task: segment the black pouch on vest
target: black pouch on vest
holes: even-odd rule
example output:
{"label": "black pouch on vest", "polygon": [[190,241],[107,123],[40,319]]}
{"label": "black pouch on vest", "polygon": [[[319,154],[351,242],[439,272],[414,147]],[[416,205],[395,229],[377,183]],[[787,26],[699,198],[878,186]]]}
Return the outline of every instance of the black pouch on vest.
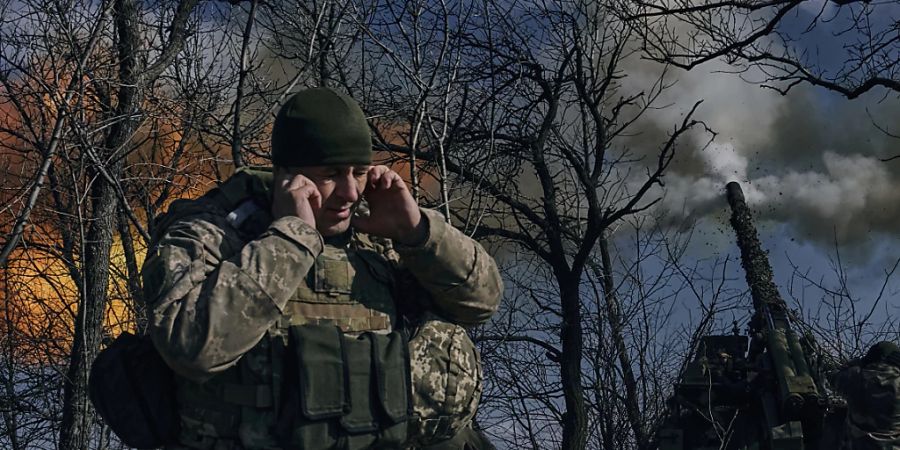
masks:
{"label": "black pouch on vest", "polygon": [[344,364],[345,358],[341,331],[337,327],[329,325],[305,325],[290,327],[290,346],[298,362],[297,371],[300,394],[301,413],[307,418],[314,420],[342,416],[350,407],[346,391],[347,383]]}
{"label": "black pouch on vest", "polygon": [[176,388],[173,373],[161,357],[147,336],[139,337],[126,332],[120,335],[111,345],[99,353],[90,370],[88,389],[89,397],[96,410],[115,434],[128,446],[139,448],[154,448],[176,443],[180,429],[180,423],[175,395]]}
{"label": "black pouch on vest", "polygon": [[343,335],[343,343],[345,359],[344,366],[349,379],[350,411],[340,419],[340,426],[349,436],[372,435],[378,448],[399,448],[407,439],[407,423],[410,407],[407,341],[402,333],[395,332],[385,335],[366,331],[359,336]]}

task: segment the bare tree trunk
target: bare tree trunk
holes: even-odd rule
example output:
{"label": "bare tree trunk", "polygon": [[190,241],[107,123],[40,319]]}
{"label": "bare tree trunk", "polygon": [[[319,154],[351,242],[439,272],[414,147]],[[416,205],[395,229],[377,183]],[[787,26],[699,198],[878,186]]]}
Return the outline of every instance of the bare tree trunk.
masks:
{"label": "bare tree trunk", "polygon": [[625,404],[627,417],[635,437],[637,449],[642,450],[648,449],[648,443],[644,431],[643,422],[640,410],[638,398],[637,382],[632,366],[632,362],[627,350],[623,333],[623,325],[620,303],[616,295],[607,238],[605,234],[599,240],[599,246],[602,262],[601,268],[607,319],[610,324],[610,335],[613,341],[614,350],[617,355],[625,387]]}
{"label": "bare tree trunk", "polygon": [[4,289],[3,293],[4,299],[2,306],[3,307],[5,334],[4,343],[1,349],[3,353],[2,362],[5,367],[0,370],[0,377],[3,383],[4,396],[0,402],[0,411],[2,411],[4,423],[12,450],[21,450],[21,445],[18,438],[18,396],[15,389],[16,360],[13,346],[16,341],[15,334],[15,324],[12,316],[12,309],[8,303],[11,299],[7,280],[8,272],[4,271],[0,275],[4,278],[0,284]]}
{"label": "bare tree trunk", "polygon": [[582,386],[582,367],[581,362],[583,346],[583,337],[580,296],[578,290],[578,279],[570,274],[556,273],[559,281],[563,318],[560,331],[562,351],[560,361],[560,373],[566,407],[562,422],[563,428],[562,449],[580,450],[585,448],[587,439],[587,414]]}
{"label": "bare tree trunk", "polygon": [[87,374],[98,350],[106,307],[111,245],[117,225],[118,184],[123,172],[125,157],[133,146],[131,140],[138,126],[144,91],[172,62],[183,47],[189,18],[199,0],[183,0],[178,3],[173,17],[168,27],[168,40],[164,42],[158,58],[151,64],[146,64],[142,50],[138,3],[134,0],[115,0],[113,6],[118,64],[118,87],[115,94],[115,106],[109,117],[113,120],[101,152],[96,152],[84,141],[82,152],[91,156],[94,166],[93,183],[91,187],[90,223],[86,239],[82,263],[84,284],[80,292],[69,364],[63,384],[63,409],[60,427],[60,450],[82,450],[89,446],[93,412],[87,398]]}
{"label": "bare tree trunk", "polygon": [[148,320],[142,294],[142,288],[140,276],[140,271],[135,254],[134,241],[131,231],[129,219],[120,207],[117,224],[119,235],[123,249],[127,271],[127,287],[134,306],[136,331],[140,334],[143,333],[146,328]]}
{"label": "bare tree trunk", "polygon": [[108,271],[113,232],[115,228],[117,199],[114,187],[101,178],[97,178],[93,190],[93,219],[87,237],[84,269],[85,273],[85,286],[78,308],[74,330],[74,337],[70,360],[64,383],[64,403],[61,430],[60,449],[87,449],[89,442],[91,425],[93,421],[93,412],[87,397],[87,378],[90,365],[96,355],[99,345],[107,297]]}
{"label": "bare tree trunk", "polygon": [[[60,450],[80,450],[88,448],[94,413],[87,397],[87,385],[89,368],[95,357],[99,346],[107,298],[111,246],[118,216],[116,187],[104,177],[97,176],[91,190],[91,222],[88,230],[83,267],[85,284],[78,307],[74,329],[74,336],[69,365],[64,382],[64,400],[60,436]],[[114,117],[118,119],[111,128],[105,143],[105,152],[97,163],[112,162],[104,168],[97,167],[97,171],[104,170],[114,180],[118,180],[122,173],[124,157],[113,155],[123,151],[137,126],[136,114],[140,104],[140,98],[137,81],[139,76],[138,53],[140,42],[138,34],[138,11],[134,0],[115,0],[114,14],[118,40],[118,47],[120,87]]]}

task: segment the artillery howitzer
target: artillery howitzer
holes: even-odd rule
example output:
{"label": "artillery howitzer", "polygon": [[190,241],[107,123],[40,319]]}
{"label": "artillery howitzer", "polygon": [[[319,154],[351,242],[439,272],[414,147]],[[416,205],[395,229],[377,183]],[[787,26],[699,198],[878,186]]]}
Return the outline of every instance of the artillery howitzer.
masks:
{"label": "artillery howitzer", "polygon": [[732,335],[709,335],[701,337],[692,359],[685,365],[680,379],[669,402],[669,414],[659,433],[659,450],[701,450],[712,449],[745,450],[809,450],[838,448],[832,433],[840,430],[843,410],[835,410],[823,387],[823,377],[817,369],[819,365],[813,357],[814,342],[810,336],[800,336],[792,325],[791,314],[773,282],[772,270],[766,254],[761,247],[739,184],[731,181],[726,188],[728,201],[732,211],[730,222],[735,231],[742,262],[752,299],[753,313],[748,325],[749,336],[740,335],[736,324]]}

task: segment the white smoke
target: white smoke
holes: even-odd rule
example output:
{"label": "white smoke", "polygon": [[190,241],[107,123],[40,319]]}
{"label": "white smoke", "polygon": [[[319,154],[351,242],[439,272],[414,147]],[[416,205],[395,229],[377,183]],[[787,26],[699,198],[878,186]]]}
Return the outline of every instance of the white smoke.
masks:
{"label": "white smoke", "polygon": [[832,151],[821,152],[821,171],[788,169],[779,174],[764,175],[754,178],[748,175],[748,158],[740,153],[730,144],[711,145],[703,153],[703,160],[707,164],[708,174],[700,177],[676,175],[668,177],[666,201],[661,203],[667,215],[682,219],[701,216],[723,209],[723,188],[728,181],[740,181],[748,204],[760,219],[791,223],[800,232],[800,238],[829,241],[835,237],[844,242],[858,241],[871,231],[892,233],[897,231],[900,200],[900,179],[889,171],[885,163],[872,156],[860,154],[842,154]]}

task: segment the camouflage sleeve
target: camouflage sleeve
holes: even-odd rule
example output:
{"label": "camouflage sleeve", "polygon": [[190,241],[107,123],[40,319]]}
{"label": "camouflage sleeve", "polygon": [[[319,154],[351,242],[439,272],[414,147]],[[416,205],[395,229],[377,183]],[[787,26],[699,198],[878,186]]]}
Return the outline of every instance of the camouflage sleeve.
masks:
{"label": "camouflage sleeve", "polygon": [[246,242],[226,220],[222,211],[215,211],[216,205],[207,204],[182,207],[181,218],[166,227],[154,250],[147,258],[142,272],[150,318],[150,336],[163,357],[176,372],[193,380],[202,381],[234,364],[247,351],[254,346],[279,316],[290,295],[295,291],[323,247],[322,238],[317,231],[294,216],[277,219],[256,239]]}
{"label": "camouflage sleeve", "polygon": [[431,296],[426,306],[447,319],[463,325],[473,325],[486,322],[497,309],[503,289],[502,281],[496,263],[481,245],[447,223],[439,213],[422,208],[423,217],[428,223],[428,239],[422,244],[415,247],[395,245],[402,264],[417,280]]}

